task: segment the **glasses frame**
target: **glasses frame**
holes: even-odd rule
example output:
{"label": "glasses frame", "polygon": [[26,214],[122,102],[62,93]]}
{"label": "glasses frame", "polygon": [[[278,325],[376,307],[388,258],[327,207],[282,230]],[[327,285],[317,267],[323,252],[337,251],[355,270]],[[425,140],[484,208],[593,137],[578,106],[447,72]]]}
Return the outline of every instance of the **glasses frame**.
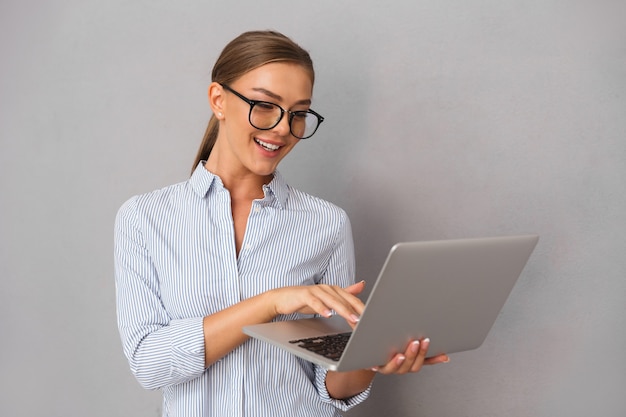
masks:
{"label": "glasses frame", "polygon": [[[291,135],[299,139],[308,139],[314,135],[322,122],[324,121],[324,117],[311,109],[306,110],[292,111],[283,109],[280,105],[272,102],[261,100],[253,100],[246,97],[225,84],[219,84],[226,90],[232,93],[250,105],[248,117],[249,124],[256,129],[263,130],[270,130],[276,127],[282,120],[286,112],[288,115],[288,122]],[[275,124],[270,127],[262,128],[257,126],[252,123],[252,110],[256,104],[268,104],[277,107],[281,112],[280,116],[275,123]],[[317,125],[311,134],[304,137],[300,137],[295,134],[292,129],[292,121],[294,116],[299,113],[306,113],[314,115],[318,120]]]}

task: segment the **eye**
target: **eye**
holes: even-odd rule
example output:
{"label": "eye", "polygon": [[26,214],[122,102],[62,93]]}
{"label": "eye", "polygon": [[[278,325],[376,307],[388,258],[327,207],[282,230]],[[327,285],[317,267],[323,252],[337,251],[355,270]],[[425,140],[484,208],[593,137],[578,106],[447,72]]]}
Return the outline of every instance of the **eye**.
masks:
{"label": "eye", "polygon": [[274,104],[267,102],[260,101],[255,103],[255,109],[259,111],[271,112],[275,111],[277,107]]}

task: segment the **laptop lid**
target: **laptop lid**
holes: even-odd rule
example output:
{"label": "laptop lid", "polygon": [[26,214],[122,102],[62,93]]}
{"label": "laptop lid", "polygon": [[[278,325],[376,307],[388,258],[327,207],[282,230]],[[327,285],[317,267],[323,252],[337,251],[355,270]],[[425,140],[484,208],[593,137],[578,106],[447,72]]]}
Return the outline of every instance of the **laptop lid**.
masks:
{"label": "laptop lid", "polygon": [[291,343],[295,339],[351,331],[341,316],[330,319],[319,318],[267,323],[243,328],[246,334],[279,346],[305,359],[332,370],[355,370],[385,364],[395,353],[404,351],[411,340],[427,337],[431,340],[428,355],[447,354],[478,348],[484,341],[538,241],[537,235],[398,243],[392,247],[366,302],[365,309],[339,361],[330,360]]}

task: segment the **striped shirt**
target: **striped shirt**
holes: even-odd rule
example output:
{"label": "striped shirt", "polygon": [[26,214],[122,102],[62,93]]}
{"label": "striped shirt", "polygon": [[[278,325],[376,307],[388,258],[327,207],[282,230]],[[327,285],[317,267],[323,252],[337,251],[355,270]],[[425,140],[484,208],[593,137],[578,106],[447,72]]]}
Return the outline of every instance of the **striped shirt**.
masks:
{"label": "striped shirt", "polygon": [[[215,313],[243,300],[277,287],[326,283],[344,287],[354,282],[354,250],[349,220],[343,209],[290,187],[277,171],[270,184],[263,186],[264,198],[253,201],[240,253],[237,257],[229,193],[219,177],[204,169],[202,161],[187,181],[131,198],[118,211],[115,227],[115,268],[118,324],[124,350],[132,371],[142,386],[148,389],[161,389],[163,393],[163,415],[171,417],[246,416],[336,416],[367,398],[370,389],[345,401],[330,398],[325,386],[326,371],[311,363],[251,338],[207,369],[204,365],[205,357],[203,317]],[[295,315],[279,316],[277,320],[292,319]]]}

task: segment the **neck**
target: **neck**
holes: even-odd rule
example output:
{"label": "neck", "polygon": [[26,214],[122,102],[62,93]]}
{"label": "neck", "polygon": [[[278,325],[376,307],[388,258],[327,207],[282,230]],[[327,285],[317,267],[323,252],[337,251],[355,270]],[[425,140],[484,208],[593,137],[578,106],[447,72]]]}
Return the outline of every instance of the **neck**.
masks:
{"label": "neck", "polygon": [[250,172],[235,172],[231,170],[220,169],[220,164],[211,164],[211,158],[205,164],[205,169],[220,177],[225,188],[228,189],[233,199],[248,199],[250,200],[264,198],[263,186],[270,183],[273,179],[273,175],[264,176],[260,176]]}

